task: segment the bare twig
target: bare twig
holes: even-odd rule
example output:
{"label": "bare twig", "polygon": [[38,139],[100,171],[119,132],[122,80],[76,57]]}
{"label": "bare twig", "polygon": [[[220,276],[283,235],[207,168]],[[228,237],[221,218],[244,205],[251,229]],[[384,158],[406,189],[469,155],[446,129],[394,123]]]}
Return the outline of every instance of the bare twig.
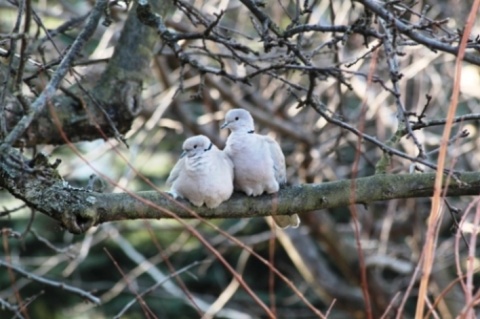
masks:
{"label": "bare twig", "polygon": [[402,76],[399,69],[397,54],[398,55],[395,39],[397,35],[393,34],[395,31],[390,29],[387,25],[387,23],[384,19],[380,18],[379,21],[385,32],[385,38],[383,43],[384,45],[388,64],[390,71],[390,76],[393,87],[395,101],[397,108],[397,116],[401,124],[404,125],[409,137],[411,137],[419,151],[418,158],[425,159],[425,151],[423,145],[421,145],[417,138],[413,133],[411,125],[409,121],[408,115],[403,104],[398,83]]}
{"label": "bare twig", "polygon": [[374,144],[379,147],[382,151],[407,159],[413,162],[417,162],[433,169],[437,169],[436,165],[418,157],[414,157],[404,153],[381,142],[377,139],[364,133],[350,125],[334,117],[328,115],[324,110],[324,106],[319,102],[310,103],[316,111],[320,114],[329,122],[337,125],[340,127],[344,128],[358,136]]}
{"label": "bare twig", "polygon": [[[440,41],[434,38],[424,35],[411,26],[408,25],[394,15],[383,6],[383,2],[372,0],[355,0],[363,5],[367,8],[387,21],[391,21],[397,30],[417,43],[422,44],[434,51],[438,50],[455,55],[459,54],[459,46],[454,46]],[[480,65],[480,57],[473,54],[465,53],[461,59],[476,65]]]}
{"label": "bare twig", "polygon": [[17,207],[15,207],[11,209],[3,208],[1,212],[0,210],[0,217],[3,217],[11,214],[12,213],[16,212],[26,207],[26,205],[24,204]]}
{"label": "bare twig", "polygon": [[420,282],[419,293],[416,309],[416,317],[423,317],[426,299],[429,296],[427,291],[435,254],[435,247],[438,236],[438,229],[442,211],[441,198],[448,187],[442,187],[442,183],[444,179],[443,170],[445,166],[448,143],[455,113],[458,105],[458,99],[460,91],[460,86],[462,65],[462,61],[466,55],[465,51],[468,38],[473,26],[480,4],[480,0],[475,0],[468,17],[465,27],[465,31],[462,37],[456,61],[454,84],[451,101],[448,110],[445,126],[440,144],[440,150],[438,158],[438,169],[435,177],[434,192],[432,200],[432,204],[428,222],[426,241],[423,248],[424,253],[423,274]]}
{"label": "bare twig", "polygon": [[17,317],[20,319],[24,319],[24,318],[20,311],[20,307],[13,305],[6,301],[1,298],[0,299],[0,304],[1,308],[4,308],[14,313],[15,315],[15,317]]}
{"label": "bare twig", "polygon": [[132,300],[125,305],[123,309],[113,318],[117,319],[121,318],[130,307],[135,304],[138,300],[137,298],[141,298],[142,298],[155,290],[159,287],[161,286],[167,281],[174,277],[178,276],[184,272],[188,271],[192,268],[202,264],[202,262],[198,261],[196,261],[182,268],[167,276],[167,277],[160,281],[156,283],[141,293],[140,293],[138,297]]}
{"label": "bare twig", "polygon": [[0,259],[0,266],[5,268],[10,269],[23,276],[29,279],[40,283],[49,286],[62,289],[69,292],[80,296],[98,305],[101,303],[100,299],[94,296],[90,293],[86,291],[81,289],[64,283],[51,280],[34,274],[29,272],[22,269],[18,266],[13,265],[7,262]]}

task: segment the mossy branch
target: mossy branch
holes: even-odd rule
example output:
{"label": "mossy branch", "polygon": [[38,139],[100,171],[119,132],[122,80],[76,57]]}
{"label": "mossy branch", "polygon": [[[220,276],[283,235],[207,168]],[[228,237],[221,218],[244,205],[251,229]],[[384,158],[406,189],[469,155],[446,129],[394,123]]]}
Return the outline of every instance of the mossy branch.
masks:
{"label": "mossy branch", "polygon": [[[319,184],[305,184],[284,188],[276,195],[265,195],[257,197],[248,197],[240,193],[235,193],[230,200],[223,203],[216,209],[200,208],[189,205],[186,201],[180,200],[180,205],[163,194],[153,191],[138,192],[133,195],[140,198],[133,198],[129,193],[105,194],[92,194],[98,202],[97,208],[98,212],[96,224],[118,220],[146,218],[170,218],[170,214],[158,210],[155,205],[172,212],[180,218],[190,218],[194,217],[189,209],[195,210],[198,215],[204,218],[237,218],[267,216],[274,214],[279,215],[298,213],[306,213],[314,210],[350,206],[352,198],[351,179]],[[381,174],[357,179],[354,200],[355,204],[368,204],[374,202],[402,198],[428,197],[433,195],[434,173],[426,173],[424,174]],[[448,196],[478,195],[480,191],[480,173],[470,173],[461,173],[457,180],[449,179]]]}
{"label": "mossy branch", "polygon": [[[366,204],[399,198],[430,197],[433,193],[435,173],[417,174],[377,174],[371,177],[357,178],[355,188],[353,188],[351,179],[319,184],[306,184],[284,188],[276,195],[265,195],[254,198],[235,193],[232,198],[215,209],[193,207],[184,200],[176,201],[166,194],[154,191],[115,193],[100,193],[83,189],[73,188],[60,178],[56,170],[56,164],[52,165],[43,159],[37,159],[27,162],[17,149],[9,148],[7,153],[0,154],[0,185],[32,207],[56,220],[70,232],[81,233],[96,225],[107,222],[125,220],[171,218],[175,215],[179,218],[194,218],[193,210],[202,218],[241,218],[304,213],[314,210],[348,206],[352,204],[352,199],[355,204]],[[480,172],[466,172],[449,179],[447,196],[457,196],[478,195],[480,191]],[[355,196],[351,195],[352,189],[356,189]]]}

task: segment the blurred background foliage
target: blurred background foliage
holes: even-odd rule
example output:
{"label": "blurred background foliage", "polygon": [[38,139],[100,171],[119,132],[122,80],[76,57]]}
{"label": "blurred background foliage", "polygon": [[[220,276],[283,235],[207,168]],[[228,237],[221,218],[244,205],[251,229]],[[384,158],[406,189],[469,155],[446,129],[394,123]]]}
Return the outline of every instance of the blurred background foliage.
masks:
{"label": "blurred background foliage", "polygon": [[[177,8],[195,7],[199,19],[225,11],[220,23],[221,31],[259,54],[242,54],[249,63],[239,63],[232,52],[217,43],[199,40],[178,41],[184,52],[204,65],[224,69],[228,74],[242,77],[259,67],[281,65],[250,79],[251,85],[198,71],[190,65],[183,65],[168,47],[159,43],[150,70],[144,77],[143,109],[127,134],[128,149],[114,139],[76,143],[83,157],[78,157],[68,145],[38,147],[24,150],[27,155],[41,151],[63,161],[58,170],[73,186],[86,187],[90,175],[99,171],[131,191],[152,189],[137,175],[137,171],[164,191],[166,177],[181,153],[181,144],[185,138],[197,134],[206,134],[222,149],[229,132],[219,130],[225,111],[239,106],[252,111],[260,134],[270,134],[280,143],[286,156],[289,184],[318,183],[374,174],[376,164],[382,155],[381,148],[367,142],[358,143],[358,137],[339,126],[329,123],[310,107],[297,108],[305,90],[296,89],[292,83],[307,89],[310,80],[306,73],[283,67],[291,55],[281,46],[265,52],[251,14],[240,1],[199,0],[190,2],[178,2],[165,21],[170,29],[182,32],[203,30],[203,25]],[[31,318],[113,318],[131,300],[158,282],[163,284],[142,299],[152,313],[137,301],[121,318],[198,318],[222,295],[226,298],[216,318],[265,318],[265,313],[242,288],[232,283],[232,276],[196,238],[174,220],[123,221],[99,226],[82,235],[73,235],[61,229],[56,222],[24,206],[5,191],[0,191],[0,209],[14,212],[0,216],[2,232],[2,258],[40,276],[84,289],[101,298],[103,305],[97,306],[61,289],[39,284],[0,268],[0,298],[15,305],[19,293]],[[324,313],[336,298],[328,318],[366,318],[360,284],[360,269],[350,209],[346,207],[302,215],[302,227],[282,233],[273,231],[264,219],[216,220],[215,224],[267,259],[293,282],[307,300]],[[327,71],[318,73],[315,91],[331,114],[385,143],[396,131],[398,122],[394,96],[381,85],[391,86],[390,73],[384,48],[371,51],[377,40],[352,32],[307,32],[298,36],[298,48],[309,55],[312,64]],[[429,198],[395,200],[356,207],[361,227],[360,237],[367,270],[374,317],[394,318],[420,257],[430,205]],[[446,116],[453,84],[454,57],[402,38],[399,45],[400,92],[406,111],[420,114],[427,102],[426,94],[433,96],[426,111],[426,119],[441,119]],[[275,305],[278,318],[312,318],[317,317],[286,284],[276,277],[274,283],[268,267],[210,227],[192,219],[191,224],[220,252],[265,303]],[[461,241],[459,250],[455,248],[456,221],[464,214],[472,198],[450,198],[440,233],[430,295],[434,301],[456,277],[455,254],[465,258],[467,246]],[[83,51],[75,70],[88,83],[98,79],[114,49],[128,13],[124,7],[113,6],[111,26],[101,26]],[[453,36],[464,24],[472,1],[439,1],[397,2],[405,11],[404,20],[418,22],[419,17],[411,12],[420,12],[430,5],[427,15],[432,20],[450,18],[432,37]],[[349,26],[366,15],[359,2],[312,0],[312,13],[300,23]],[[461,171],[479,171],[480,164],[477,120],[455,124],[453,137],[466,129],[470,135],[455,140],[449,149],[448,164]],[[31,1],[38,17],[47,29],[53,30],[88,13],[93,1]],[[465,63],[462,75],[461,92],[457,115],[480,113],[480,76],[478,66]],[[292,24],[300,2],[280,0],[265,3],[261,8],[283,30]],[[18,14],[18,2],[0,0],[0,50],[8,50],[8,38]],[[442,318],[453,318],[465,304],[459,285],[454,285],[436,309]],[[415,137],[426,147],[428,161],[435,163],[443,125],[415,131]],[[52,39],[61,52],[70,45],[84,24],[82,19]],[[29,57],[45,65],[60,58],[50,41],[46,41]],[[416,173],[412,161],[394,156],[388,173]],[[22,87],[27,97],[41,92],[49,73],[36,77],[30,87]],[[415,283],[406,301],[402,318],[412,318],[417,297]],[[394,148],[415,157],[418,151],[411,138],[404,138]],[[35,25],[29,36],[35,39],[46,34]],[[366,82],[372,63],[376,60],[373,83]],[[0,306],[0,318],[10,318],[14,313]],[[191,267],[174,278],[167,278],[184,267]],[[106,192],[118,192],[116,185],[107,185]],[[356,172],[354,166],[357,149],[361,151]],[[480,33],[478,22],[472,35]],[[432,170],[417,164],[424,172]],[[373,21],[372,28],[381,28]]]}

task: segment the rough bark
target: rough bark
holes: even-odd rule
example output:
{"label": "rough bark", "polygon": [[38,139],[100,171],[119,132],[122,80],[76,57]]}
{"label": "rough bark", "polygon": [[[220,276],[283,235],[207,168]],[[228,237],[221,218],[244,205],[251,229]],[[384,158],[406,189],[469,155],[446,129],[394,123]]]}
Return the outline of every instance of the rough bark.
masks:
{"label": "rough bark", "polygon": [[[374,202],[402,198],[428,197],[433,194],[435,173],[415,174],[380,174],[356,179],[354,188],[351,179],[317,184],[306,184],[288,187],[273,195],[265,195],[255,198],[236,193],[228,200],[215,209],[193,207],[184,200],[175,201],[165,193],[153,191],[114,193],[101,193],[69,186],[56,171],[56,164],[49,164],[47,159],[41,154],[31,161],[27,161],[19,151],[9,147],[7,152],[0,155],[0,186],[32,207],[58,221],[64,228],[73,233],[81,233],[93,226],[112,221],[142,219],[177,218],[240,218],[303,213],[315,210],[347,206],[353,204],[368,204]],[[479,195],[480,191],[480,172],[465,172],[448,179],[448,189],[447,196]]]}

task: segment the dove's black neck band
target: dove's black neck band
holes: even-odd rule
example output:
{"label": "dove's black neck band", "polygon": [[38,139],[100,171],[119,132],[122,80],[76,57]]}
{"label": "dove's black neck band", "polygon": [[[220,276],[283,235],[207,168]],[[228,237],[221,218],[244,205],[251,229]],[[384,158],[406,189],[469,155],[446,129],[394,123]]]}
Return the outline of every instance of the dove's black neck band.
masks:
{"label": "dove's black neck band", "polygon": [[250,134],[253,134],[254,132],[254,130],[251,130],[246,133]]}
{"label": "dove's black neck band", "polygon": [[211,150],[211,149],[213,145],[213,143],[210,143],[209,147],[204,150],[205,152]]}

